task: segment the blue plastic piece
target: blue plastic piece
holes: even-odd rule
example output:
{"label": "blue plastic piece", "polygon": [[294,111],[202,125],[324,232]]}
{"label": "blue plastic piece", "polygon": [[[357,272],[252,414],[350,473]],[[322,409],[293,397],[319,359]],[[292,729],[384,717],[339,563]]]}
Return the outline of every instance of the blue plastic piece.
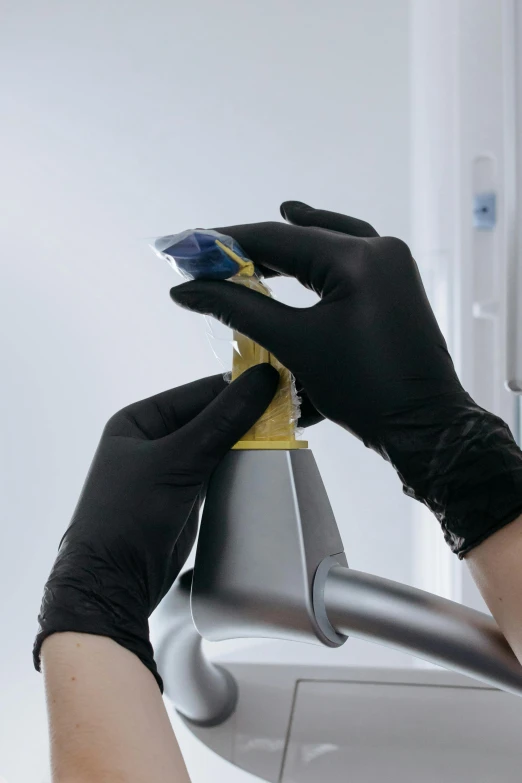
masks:
{"label": "blue plastic piece", "polygon": [[496,194],[493,192],[483,192],[475,195],[473,205],[473,224],[475,228],[485,231],[492,231],[496,223]]}
{"label": "blue plastic piece", "polygon": [[[238,274],[240,266],[216,244],[216,238],[230,248],[240,257],[248,260],[247,256],[235,240],[228,236],[222,235],[214,231],[194,230],[161,239],[170,241],[169,245],[161,248],[162,255],[166,256],[168,261],[187,279],[206,279],[223,280]],[[155,249],[160,250],[157,241]],[[162,245],[168,244],[163,240]]]}

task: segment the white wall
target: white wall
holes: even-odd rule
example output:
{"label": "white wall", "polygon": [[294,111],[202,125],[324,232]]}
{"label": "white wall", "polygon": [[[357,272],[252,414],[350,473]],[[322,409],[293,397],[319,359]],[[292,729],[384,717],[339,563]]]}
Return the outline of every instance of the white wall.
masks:
{"label": "white wall", "polygon": [[[0,547],[0,701],[0,774],[10,783],[41,783],[49,779],[46,767],[46,730],[41,677],[32,670],[31,649],[41,591],[106,418],[123,404],[217,370],[199,318],[175,308],[167,296],[174,274],[147,249],[147,237],[191,227],[278,218],[279,201],[295,198],[371,220],[381,232],[409,239],[408,1],[266,0],[262,3],[164,0],[118,3],[21,0],[3,3],[0,36],[1,259],[2,377],[2,523]],[[325,423],[308,435],[340,524],[350,562],[355,567],[407,582],[411,577],[410,509],[392,469],[341,431]],[[225,769],[224,762],[209,760],[213,774],[194,771],[194,780],[234,780],[248,777]],[[309,301],[308,295],[286,280],[277,287],[286,300],[299,305]],[[372,652],[364,645],[352,653],[368,659]],[[189,756],[192,769],[205,757]]]}

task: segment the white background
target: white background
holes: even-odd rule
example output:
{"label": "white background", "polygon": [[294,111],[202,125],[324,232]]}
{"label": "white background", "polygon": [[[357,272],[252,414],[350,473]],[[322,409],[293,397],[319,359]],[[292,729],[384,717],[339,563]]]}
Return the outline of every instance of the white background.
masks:
{"label": "white background", "polygon": [[[380,232],[409,240],[408,0],[266,0],[262,3],[162,0],[111,2],[3,0],[0,25],[0,183],[2,414],[2,508],[0,545],[0,774],[10,783],[41,783],[48,780],[46,721],[41,677],[32,670],[31,649],[42,588],[106,419],[122,405],[219,369],[206,342],[203,320],[172,305],[167,290],[179,280],[147,249],[148,238],[197,225],[217,225],[279,218],[278,205],[284,199],[298,199],[370,220]],[[402,496],[400,484],[390,467],[333,425],[322,424],[307,433],[340,525],[351,566],[409,583],[413,580],[412,502]],[[251,778],[188,742],[183,745],[194,780],[246,781]],[[340,654],[393,664],[394,656],[361,643]],[[310,296],[288,280],[277,284],[278,295],[294,305],[309,303]],[[286,655],[313,657],[315,647],[299,652],[294,644]]]}

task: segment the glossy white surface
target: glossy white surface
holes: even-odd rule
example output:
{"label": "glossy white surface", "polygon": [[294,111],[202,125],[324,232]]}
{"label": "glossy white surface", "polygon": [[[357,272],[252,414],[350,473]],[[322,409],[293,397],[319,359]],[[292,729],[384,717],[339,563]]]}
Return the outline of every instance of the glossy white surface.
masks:
{"label": "glossy white surface", "polygon": [[522,702],[516,698],[487,689],[373,683],[321,682],[299,682],[281,783],[319,783],[326,780],[348,780],[352,783],[473,783],[520,783],[522,767]]}
{"label": "glossy white surface", "polygon": [[322,783],[327,780],[362,783],[519,783],[522,766],[522,700],[492,689],[479,687],[470,679],[437,669],[416,670],[395,668],[304,666],[227,663],[239,685],[239,702],[235,716],[216,729],[183,729],[181,736],[191,754],[199,752],[199,763],[213,768],[211,749],[221,757],[216,767],[227,769],[226,762],[232,762],[231,781],[238,767],[271,783]]}

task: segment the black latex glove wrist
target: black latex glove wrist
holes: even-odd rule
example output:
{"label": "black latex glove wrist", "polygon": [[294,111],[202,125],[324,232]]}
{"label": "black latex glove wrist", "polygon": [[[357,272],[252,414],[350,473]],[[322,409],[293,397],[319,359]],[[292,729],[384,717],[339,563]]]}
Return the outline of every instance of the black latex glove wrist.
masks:
{"label": "black latex glove wrist", "polygon": [[428,405],[418,408],[404,430],[400,423],[383,434],[381,452],[396,468],[406,494],[424,503],[435,514],[441,525],[446,542],[460,558],[495,532],[522,514],[522,455],[507,424],[500,418],[478,406],[465,391],[431,401]]}
{"label": "black latex glove wrist", "polygon": [[319,295],[320,301],[310,308],[297,309],[225,281],[194,281],[180,285],[170,291],[174,302],[198,312],[212,315],[263,345],[293,372],[303,390],[307,406],[350,431],[393,463],[408,494],[425,503],[438,516],[449,544],[460,557],[493,532],[514,519],[522,510],[522,456],[504,422],[478,406],[463,389],[426,295],[416,264],[403,241],[378,235],[369,224],[342,215],[316,210],[298,202],[285,202],[281,213],[292,225],[274,222],[219,228],[220,232],[233,236],[268,277],[279,274],[294,277]]}
{"label": "black latex glove wrist", "polygon": [[229,386],[219,375],[197,381],[129,406],[112,417],[106,426],[71,523],[61,542],[58,555],[45,588],[39,619],[40,627],[33,650],[35,666],[39,670],[41,646],[46,637],[55,632],[70,631],[108,636],[137,655],[151,671],[162,688],[149,639],[148,618],[172,585],[189,554],[196,536],[199,510],[206,483],[218,462],[263,413],[271,400],[279,380],[277,370],[265,364],[250,369]]}

